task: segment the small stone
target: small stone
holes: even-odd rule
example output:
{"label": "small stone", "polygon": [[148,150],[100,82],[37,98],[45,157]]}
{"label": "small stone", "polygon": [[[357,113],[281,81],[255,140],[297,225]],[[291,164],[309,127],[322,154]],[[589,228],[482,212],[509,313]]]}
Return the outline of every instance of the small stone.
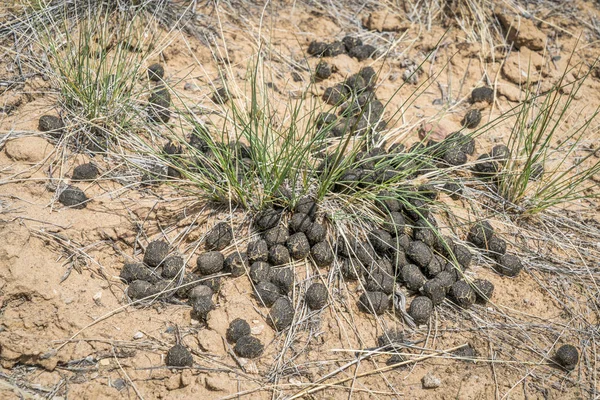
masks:
{"label": "small stone", "polygon": [[246,320],[239,318],[235,318],[230,324],[226,332],[226,338],[229,343],[236,343],[241,337],[246,336],[251,334],[251,330],[250,326]]}
{"label": "small stone", "polygon": [[268,246],[266,240],[260,239],[249,243],[247,247],[247,252],[246,252],[249,262],[252,263],[259,261],[267,262],[269,257],[269,251]]}
{"label": "small stone", "polygon": [[311,254],[314,261],[318,267],[325,267],[331,265],[334,259],[334,254],[332,250],[331,245],[326,241],[322,241],[312,246],[311,250]]}
{"label": "small stone", "polygon": [[364,79],[361,75],[358,74],[354,74],[347,78],[344,82],[344,84],[351,93],[362,93],[366,88],[366,83]]}
{"label": "small stone", "polygon": [[162,264],[167,257],[169,250],[169,244],[162,240],[157,240],[149,243],[145,251],[143,259],[144,263],[152,267],[157,267]]}
{"label": "small stone", "polygon": [[458,148],[451,148],[446,151],[443,156],[443,160],[446,166],[460,166],[465,164],[468,160],[467,155],[463,151]]}
{"label": "small stone", "polygon": [[[317,116],[316,123],[316,127],[320,129],[326,126],[332,125],[337,119],[338,118],[334,114],[322,112]],[[302,212],[304,211],[300,211],[298,212]]]}
{"label": "small stone", "polygon": [[473,285],[475,292],[477,300],[484,304],[488,302],[488,300],[492,297],[494,290],[494,285],[490,281],[483,279],[476,279],[473,281]]}
{"label": "small stone", "polygon": [[433,256],[431,249],[424,242],[418,241],[413,241],[409,246],[406,252],[407,257],[417,264],[418,266],[425,267],[429,264]]}
{"label": "small stone", "polygon": [[327,49],[327,44],[323,42],[313,41],[309,44],[307,51],[309,55],[318,57],[323,55]]}
{"label": "small stone", "polygon": [[180,344],[176,344],[168,350],[165,361],[167,366],[172,367],[191,367],[193,364],[193,357],[187,348]]}
{"label": "small stone", "polygon": [[239,277],[245,274],[249,267],[249,261],[246,253],[242,252],[235,252],[226,257],[224,263],[224,270],[230,273],[232,277]]}
{"label": "small stone", "polygon": [[224,268],[224,257],[222,253],[218,251],[209,251],[198,256],[197,263],[196,272],[203,276],[214,274],[220,271]]}
{"label": "small stone", "polygon": [[351,57],[355,58],[359,61],[362,61],[367,59],[373,56],[376,51],[376,47],[369,45],[362,45],[360,46],[356,46],[351,49],[348,53]]}
{"label": "small stone", "polygon": [[475,245],[480,248],[487,248],[492,239],[494,235],[494,230],[492,226],[486,221],[482,221],[475,224],[471,229],[467,236],[467,240]]}
{"label": "small stone", "polygon": [[490,153],[491,157],[496,161],[502,163],[500,164],[504,164],[509,160],[510,156],[510,149],[505,145],[501,144],[493,147]]}
{"label": "small stone", "polygon": [[61,119],[55,116],[49,115],[45,115],[40,118],[38,124],[38,129],[42,132],[46,132],[50,133],[54,137],[60,137],[63,129],[64,125]]}
{"label": "small stone", "polygon": [[352,252],[351,251],[351,256],[355,256],[365,267],[368,267],[378,260],[378,257],[375,251],[369,243],[361,242],[357,242],[353,245],[355,246]]}
{"label": "small stone", "polygon": [[410,264],[410,263],[407,259],[404,251],[400,249],[397,249],[391,257],[393,266],[396,273],[401,273],[402,268],[406,265]]}
{"label": "small stone", "polygon": [[568,371],[571,371],[575,369],[577,365],[579,360],[579,356],[577,348],[569,344],[561,346],[557,351],[554,360],[563,368]]}
{"label": "small stone", "polygon": [[322,97],[323,101],[328,104],[334,106],[340,105],[345,101],[349,94],[347,87],[341,84],[339,84],[332,87],[327,88],[324,93]]}
{"label": "small stone", "polygon": [[227,88],[223,87],[219,87],[221,88],[216,89],[211,98],[212,101],[216,104],[217,104],[221,105],[226,103],[230,98],[229,92],[228,92]]}
{"label": "small stone", "polygon": [[454,256],[460,266],[464,269],[468,268],[472,259],[472,255],[469,249],[464,246],[459,244],[455,244],[453,250]]}
{"label": "small stone", "polygon": [[447,290],[445,286],[446,284],[444,281],[438,280],[434,278],[434,279],[427,281],[423,286],[422,290],[423,294],[429,298],[432,302],[434,306],[441,304],[444,300],[446,296]]}
{"label": "small stone", "polygon": [[478,176],[482,178],[489,178],[495,175],[499,171],[499,167],[497,162],[493,160],[489,154],[483,154],[479,156],[476,164],[473,165],[473,172]]}
{"label": "small stone", "polygon": [[169,256],[163,261],[162,266],[162,277],[168,279],[172,279],[176,277],[185,270],[185,260],[180,255],[174,254]]}
{"label": "small stone", "polygon": [[281,214],[272,208],[266,208],[257,214],[254,221],[256,227],[261,231],[265,231],[274,227],[280,222]]}
{"label": "small stone", "polygon": [[384,230],[380,229],[376,229],[368,233],[369,241],[375,250],[380,254],[386,254],[390,252],[394,249],[394,243],[391,234]]}
{"label": "small stone", "polygon": [[203,277],[201,283],[206,286],[210,288],[212,291],[216,293],[220,290],[222,277],[213,275],[209,275],[211,276]]}
{"label": "small stone", "polygon": [[379,269],[376,269],[366,276],[365,289],[370,292],[375,292],[380,291],[384,293],[389,295],[394,292],[395,280],[393,276],[386,272]]}
{"label": "small stone", "polygon": [[474,103],[483,102],[492,103],[494,100],[494,91],[492,88],[484,87],[474,88],[471,94],[471,102]]}
{"label": "small stone", "polygon": [[86,207],[89,200],[85,194],[82,190],[74,186],[69,185],[60,192],[58,199],[59,202],[65,206],[75,209],[82,209]]}
{"label": "small stone", "polygon": [[470,129],[474,129],[475,128],[480,124],[482,117],[481,113],[479,109],[470,109],[465,115],[462,121],[463,126]]}
{"label": "small stone", "polygon": [[458,183],[454,182],[446,182],[444,185],[442,190],[447,193],[449,197],[453,200],[459,200],[463,192],[462,188]]}
{"label": "small stone", "polygon": [[205,245],[208,250],[215,250],[219,251],[222,250],[230,244],[233,239],[233,232],[231,227],[228,223],[224,222],[220,222],[213,227],[207,234],[205,240]]}
{"label": "small stone", "polygon": [[153,285],[152,292],[157,295],[159,299],[166,299],[170,297],[175,293],[176,289],[175,290],[176,283],[171,280],[161,280]]}
{"label": "small stone", "polygon": [[317,65],[315,69],[315,76],[316,80],[324,80],[330,77],[332,73],[332,69],[331,65],[324,61],[320,61]]}
{"label": "small stone", "polygon": [[254,290],[255,297],[256,297],[260,304],[265,304],[263,305],[270,308],[281,295],[280,290],[278,286],[270,282],[266,281],[261,281],[256,284]]}
{"label": "small stone", "polygon": [[507,246],[507,242],[502,239],[495,235],[494,235],[490,241],[487,244],[486,250],[490,253],[491,256],[496,257],[497,257],[506,253]]}
{"label": "small stone", "polygon": [[267,281],[270,279],[271,273],[271,266],[266,262],[262,261],[258,261],[251,264],[249,275],[250,279],[256,284],[260,282]]}
{"label": "small stone", "polygon": [[133,300],[139,300],[147,297],[153,295],[153,285],[149,282],[142,280],[136,280],[131,283],[127,289],[127,295]]}
{"label": "small stone", "polygon": [[193,273],[186,273],[184,276],[182,281],[177,290],[175,294],[178,298],[184,299],[188,298],[189,293],[194,287],[199,285],[204,282],[197,282],[202,278],[198,275]]}
{"label": "small stone", "polygon": [[545,171],[543,164],[539,163],[531,164],[531,168],[529,174],[529,180],[532,181],[536,181],[540,179],[544,173]]}
{"label": "small stone", "polygon": [[358,304],[359,309],[367,313],[378,315],[382,314],[389,308],[390,302],[389,298],[385,293],[381,292],[365,292],[360,296]]}
{"label": "small stone", "polygon": [[264,352],[264,346],[259,339],[249,335],[245,335],[238,339],[234,347],[234,352],[240,357],[251,359],[259,357]]}
{"label": "small stone", "polygon": [[315,245],[316,243],[324,241],[326,238],[327,233],[326,229],[324,225],[316,222],[313,222],[310,227],[305,233],[308,240],[311,245]]}
{"label": "small stone", "polygon": [[365,81],[370,86],[374,86],[376,82],[377,78],[377,74],[373,67],[369,66],[365,67],[364,67],[359,70],[359,75],[361,75]]}
{"label": "small stone", "polygon": [[382,227],[394,237],[404,234],[405,230],[405,219],[403,213],[394,211],[389,213],[390,214],[385,215]]}
{"label": "small stone", "polygon": [[269,278],[271,283],[275,284],[279,289],[282,294],[286,294],[290,292],[293,287],[294,281],[294,274],[293,269],[289,267],[283,268],[272,268]]}
{"label": "small stone", "polygon": [[159,122],[166,123],[170,120],[170,94],[167,92],[159,91],[153,93],[150,97],[148,101],[148,105],[147,110],[148,118],[150,122],[161,123]]}
{"label": "small stone", "polygon": [[125,282],[130,283],[136,280],[140,280],[149,282],[153,284],[157,282],[159,278],[156,273],[142,263],[125,263],[120,273],[120,278],[124,280]]}
{"label": "small stone", "polygon": [[280,244],[285,244],[290,235],[289,234],[289,229],[281,224],[273,228],[272,228],[264,233],[263,237],[269,248],[275,245]]}
{"label": "small stone", "polygon": [[413,299],[410,305],[408,312],[408,314],[412,317],[416,324],[427,324],[433,311],[433,302],[428,297],[424,296],[418,296]]}
{"label": "small stone", "polygon": [[287,239],[286,244],[289,251],[291,257],[296,260],[301,260],[306,258],[310,254],[311,250],[310,244],[305,234],[301,232],[292,235]]}
{"label": "small stone", "polygon": [[377,204],[380,209],[385,212],[398,212],[402,210],[402,205],[399,200],[395,197],[393,193],[388,191],[381,191],[377,197]]}
{"label": "small stone", "polygon": [[474,304],[476,299],[476,295],[474,290],[468,282],[464,280],[459,280],[453,284],[451,290],[451,294],[454,299],[458,305],[464,308],[468,308]]}
{"label": "small stone", "polygon": [[430,211],[427,206],[427,202],[420,195],[419,198],[415,197],[408,198],[408,203],[405,207],[405,212],[413,221],[417,221],[422,218],[426,220],[429,216]]}
{"label": "small stone", "polygon": [[347,52],[349,52],[352,48],[363,45],[363,43],[361,39],[353,36],[348,35],[343,38],[342,41],[345,47]]}
{"label": "small stone", "polygon": [[444,289],[445,293],[448,293],[452,286],[456,280],[456,274],[446,270],[439,272],[439,274],[433,279],[436,280]]}
{"label": "small stone", "polygon": [[421,271],[418,266],[412,264],[408,264],[402,267],[401,275],[404,282],[409,290],[414,291],[419,291],[423,285],[427,282],[427,279]]}
{"label": "small stone", "polygon": [[458,149],[467,155],[472,155],[475,150],[475,141],[473,137],[464,134],[459,132],[454,132],[447,136],[443,143],[445,147]]}
{"label": "small stone", "polygon": [[319,310],[326,306],[328,301],[328,293],[327,288],[324,284],[320,283],[313,283],[307,290],[305,296],[305,301],[308,306],[311,310]]}
{"label": "small stone", "polygon": [[426,219],[420,218],[416,223],[413,229],[413,239],[424,243],[431,248],[434,244],[436,239],[436,234],[434,230],[435,225]]}
{"label": "small stone", "polygon": [[292,232],[296,233],[301,232],[306,233],[311,226],[312,222],[311,218],[307,214],[301,213],[294,213],[289,223],[289,227]]}
{"label": "small stone", "polygon": [[385,332],[385,333],[378,337],[377,342],[378,346],[383,349],[391,348],[392,349],[405,347],[404,346],[406,342],[403,330],[397,329],[392,329]]}
{"label": "small stone", "polygon": [[148,77],[150,81],[154,81],[157,82],[161,81],[164,76],[165,70],[164,72],[164,67],[159,63],[155,63],[151,65],[150,65],[148,69]]}
{"label": "small stone", "polygon": [[294,310],[293,306],[291,302],[288,298],[284,297],[280,297],[273,305],[270,311],[268,319],[268,323],[277,331],[281,331],[285,329],[291,325],[293,321],[294,314]]}
{"label": "small stone", "polygon": [[466,344],[466,345],[458,349],[453,352],[454,356],[464,359],[474,359],[477,355],[475,350],[472,346],[471,344]]}
{"label": "small stone", "polygon": [[322,55],[325,57],[333,57],[346,53],[346,49],[344,45],[341,41],[334,41],[326,46],[326,48]]}
{"label": "small stone", "polygon": [[521,261],[517,256],[509,254],[505,254],[497,257],[496,262],[495,268],[497,272],[501,274],[506,276],[513,277],[517,276],[523,268]]}
{"label": "small stone", "polygon": [[206,296],[202,296],[194,299],[192,303],[192,310],[191,317],[199,321],[206,321],[209,313],[211,311],[214,309],[214,305],[212,297]]}
{"label": "small stone", "polygon": [[269,251],[269,255],[268,259],[271,264],[275,266],[285,265],[290,263],[290,255],[288,249],[284,245],[278,244],[271,247]]}
{"label": "small stone", "polygon": [[348,280],[353,281],[358,280],[359,276],[360,276],[359,272],[361,269],[360,262],[356,261],[351,258],[343,258],[340,268],[343,277]]}
{"label": "small stone", "polygon": [[441,380],[436,376],[430,373],[426,373],[428,374],[424,375],[421,381],[424,389],[433,389],[437,388],[441,386]]}
{"label": "small stone", "polygon": [[99,171],[96,165],[92,163],[86,163],[78,166],[74,168],[72,176],[72,180],[77,181],[86,181],[93,180],[99,175]]}
{"label": "small stone", "polygon": [[197,285],[199,286],[196,286],[189,291],[188,298],[191,304],[192,304],[198,299],[202,297],[207,297],[211,298],[214,294],[213,290],[209,287],[205,285],[201,284]]}

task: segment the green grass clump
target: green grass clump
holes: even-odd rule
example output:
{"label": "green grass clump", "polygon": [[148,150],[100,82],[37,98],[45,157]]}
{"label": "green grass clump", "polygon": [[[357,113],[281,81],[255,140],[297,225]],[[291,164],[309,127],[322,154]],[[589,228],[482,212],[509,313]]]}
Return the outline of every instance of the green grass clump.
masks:
{"label": "green grass clump", "polygon": [[131,5],[122,9],[103,2],[90,2],[90,7],[74,8],[70,3],[66,2],[61,5],[37,9],[26,16],[35,35],[35,42],[44,53],[45,62],[38,67],[48,77],[52,87],[56,88],[57,102],[62,118],[70,128],[69,133],[84,133],[86,141],[92,140],[97,146],[106,147],[108,142],[117,142],[129,133],[147,129],[148,119],[146,108],[151,89],[147,81],[146,69],[150,59],[159,53],[162,39],[158,23],[151,9],[145,9],[145,4]]}
{"label": "green grass clump", "polygon": [[[587,191],[586,183],[589,178],[600,171],[600,161],[594,160],[593,153],[588,152],[581,157],[582,143],[589,137],[590,129],[595,129],[594,123],[600,110],[596,108],[592,110],[584,108],[574,112],[573,102],[589,73],[585,73],[581,64],[578,68],[568,69],[554,88],[542,96],[534,96],[529,90],[517,113],[508,142],[510,156],[499,174],[497,183],[499,194],[507,200],[520,207],[521,211],[527,214],[538,213],[550,207],[591,196]],[[582,78],[566,83],[564,77],[573,72]],[[571,126],[567,127],[567,119],[575,121]]]}

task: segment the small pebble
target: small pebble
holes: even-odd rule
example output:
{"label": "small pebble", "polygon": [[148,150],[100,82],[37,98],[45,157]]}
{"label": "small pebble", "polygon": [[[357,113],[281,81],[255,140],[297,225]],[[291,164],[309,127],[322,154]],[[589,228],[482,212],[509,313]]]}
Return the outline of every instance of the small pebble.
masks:
{"label": "small pebble", "polygon": [[270,311],[268,319],[268,323],[277,331],[281,331],[285,329],[291,325],[293,321],[294,315],[294,308],[291,302],[288,298],[284,297],[279,297],[273,305]]}
{"label": "small pebble", "polygon": [[74,186],[68,186],[60,192],[58,199],[59,202],[65,206],[75,209],[82,209],[86,207],[89,200],[85,194],[82,190]]}
{"label": "small pebble", "polygon": [[324,284],[320,283],[314,283],[307,289],[305,297],[305,301],[309,308],[313,310],[317,310],[321,309],[327,305],[328,299],[328,293],[327,288]]}
{"label": "small pebble", "polygon": [[226,339],[231,343],[236,343],[241,337],[246,336],[251,334],[251,330],[250,326],[246,320],[239,318],[235,318],[230,324],[226,332]]}
{"label": "small pebble", "polygon": [[143,262],[152,267],[156,267],[160,265],[167,257],[169,250],[169,244],[165,241],[161,240],[157,240],[149,243],[145,250]]}
{"label": "small pebble", "polygon": [[222,253],[218,251],[209,251],[198,256],[197,262],[196,272],[203,276],[214,274],[220,271],[224,268],[224,257]]}
{"label": "small pebble", "polygon": [[238,339],[234,347],[234,351],[239,357],[251,359],[259,357],[264,352],[264,346],[259,339],[249,335],[245,335]]}
{"label": "small pebble", "polygon": [[555,361],[562,367],[567,371],[571,371],[575,369],[577,365],[579,360],[579,356],[577,348],[571,345],[567,344],[560,347],[557,351],[555,357]]}
{"label": "small pebble", "polygon": [[408,313],[418,325],[428,323],[428,322],[433,311],[433,302],[428,297],[424,296],[416,296],[412,301],[409,308]]}
{"label": "small pebble", "polygon": [[230,244],[233,239],[233,232],[231,227],[229,223],[224,222],[220,222],[213,227],[207,234],[205,238],[205,245],[208,250],[215,250],[219,251],[222,250]]}
{"label": "small pebble", "polygon": [[86,163],[78,166],[74,168],[72,176],[72,180],[77,181],[86,181],[93,180],[99,175],[99,171],[96,165],[92,163]]}
{"label": "small pebble", "polygon": [[281,296],[279,288],[274,283],[263,281],[256,284],[254,290],[255,296],[259,302],[259,304],[263,304],[267,307],[271,307]]}
{"label": "small pebble", "polygon": [[165,361],[167,366],[172,367],[191,367],[193,364],[193,357],[187,348],[180,344],[176,344],[168,350]]}

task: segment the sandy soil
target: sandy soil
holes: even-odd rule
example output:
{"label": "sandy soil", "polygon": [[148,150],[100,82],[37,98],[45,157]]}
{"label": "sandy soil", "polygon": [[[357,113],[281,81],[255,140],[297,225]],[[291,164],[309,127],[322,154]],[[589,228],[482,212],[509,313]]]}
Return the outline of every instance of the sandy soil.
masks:
{"label": "sandy soil", "polygon": [[[189,270],[196,262],[205,233],[217,222],[230,217],[239,228],[226,255],[246,245],[248,213],[205,204],[166,186],[143,187],[129,183],[139,179],[117,159],[73,153],[36,130],[40,115],[56,112],[55,96],[41,76],[34,76],[0,94],[0,204],[0,398],[105,398],[286,398],[323,380],[324,388],[304,398],[362,398],[501,399],[596,398],[598,394],[598,290],[600,227],[598,202],[584,199],[535,218],[519,218],[488,209],[495,228],[504,234],[511,250],[522,255],[526,269],[515,279],[498,275],[480,258],[468,274],[490,280],[497,287],[491,303],[462,310],[448,301],[437,308],[430,325],[411,329],[391,312],[379,318],[359,312],[356,303],[361,288],[305,261],[296,263],[295,305],[311,280],[317,277],[330,283],[331,304],[322,311],[313,313],[301,305],[293,329],[277,335],[266,322],[267,309],[257,305],[247,276],[225,279],[206,324],[191,319],[189,304],[176,301],[130,306],[119,274],[124,262],[142,259],[146,244],[161,237],[186,257]],[[522,19],[517,38],[521,47],[509,54],[477,43],[457,25],[436,19],[433,24],[410,22],[401,11],[371,4],[354,15],[355,9],[282,2],[263,8],[253,3],[220,5],[218,21],[213,7],[197,8],[202,33],[224,37],[210,45],[188,33],[170,32],[168,45],[154,61],[165,63],[166,78],[181,95],[183,101],[211,109],[210,95],[220,83],[219,69],[225,65],[242,102],[248,63],[261,44],[272,56],[266,80],[276,86],[267,93],[281,102],[300,93],[310,82],[310,74],[298,67],[303,82],[292,81],[293,66],[314,68],[319,59],[306,57],[309,41],[341,39],[345,34],[356,34],[379,48],[381,57],[360,62],[344,54],[328,60],[338,71],[311,89],[316,103],[325,89],[368,64],[380,71],[376,93],[380,99],[391,99],[386,110],[394,123],[387,134],[389,142],[415,143],[418,139],[417,127],[426,122],[435,123],[441,135],[457,130],[467,109],[480,107],[485,123],[515,107],[523,97],[527,74],[544,91],[560,80],[568,64],[591,66],[599,54],[598,33],[585,24],[600,15],[595,3],[578,1],[562,7],[557,3],[540,4],[529,11],[539,19]],[[415,348],[407,349],[408,365],[382,372],[389,353],[357,361],[356,351],[376,346],[378,336],[392,328],[402,329]],[[84,210],[68,209],[56,201],[58,184],[68,183],[73,167],[91,160],[101,168],[100,179],[79,185],[92,200]],[[256,360],[238,359],[224,337],[230,320],[244,317],[265,346],[265,354]],[[576,125],[583,115],[600,106],[600,81],[593,72],[579,91],[562,128]],[[569,374],[548,363],[557,346],[570,342],[582,350],[579,366]],[[195,367],[181,370],[167,369],[164,356],[178,338],[194,353]],[[478,138],[475,156],[508,139],[512,118],[491,128]],[[486,85],[497,88],[493,104],[469,104],[471,89]],[[402,75],[411,62],[421,63],[433,49],[415,85],[402,85]],[[473,218],[465,200],[454,201],[442,194],[442,202],[467,221]],[[476,361],[445,352],[468,343],[475,349]],[[13,53],[7,52],[0,62],[3,76],[15,74]],[[599,134],[594,125],[581,145],[596,150]],[[442,381],[437,389],[424,389],[421,379],[431,373]],[[467,227],[455,224],[453,231],[464,240]],[[511,6],[496,11],[506,18],[514,18]],[[580,74],[573,70],[564,79],[574,81]],[[230,61],[215,63],[215,52]],[[596,194],[600,179],[590,181]]]}

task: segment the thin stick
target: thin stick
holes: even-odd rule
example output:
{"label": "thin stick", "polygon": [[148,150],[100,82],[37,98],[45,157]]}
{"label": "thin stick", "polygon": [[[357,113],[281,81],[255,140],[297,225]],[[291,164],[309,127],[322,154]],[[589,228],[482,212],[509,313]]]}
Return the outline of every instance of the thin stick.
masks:
{"label": "thin stick", "polygon": [[338,380],[330,384],[320,384],[319,386],[308,389],[308,388],[301,391],[287,399],[292,400],[321,390],[329,386],[344,383],[350,380],[374,374],[380,372],[385,372],[410,363],[421,361],[457,350],[468,345],[463,343],[462,345],[451,348],[410,360],[404,361],[359,374]]}

